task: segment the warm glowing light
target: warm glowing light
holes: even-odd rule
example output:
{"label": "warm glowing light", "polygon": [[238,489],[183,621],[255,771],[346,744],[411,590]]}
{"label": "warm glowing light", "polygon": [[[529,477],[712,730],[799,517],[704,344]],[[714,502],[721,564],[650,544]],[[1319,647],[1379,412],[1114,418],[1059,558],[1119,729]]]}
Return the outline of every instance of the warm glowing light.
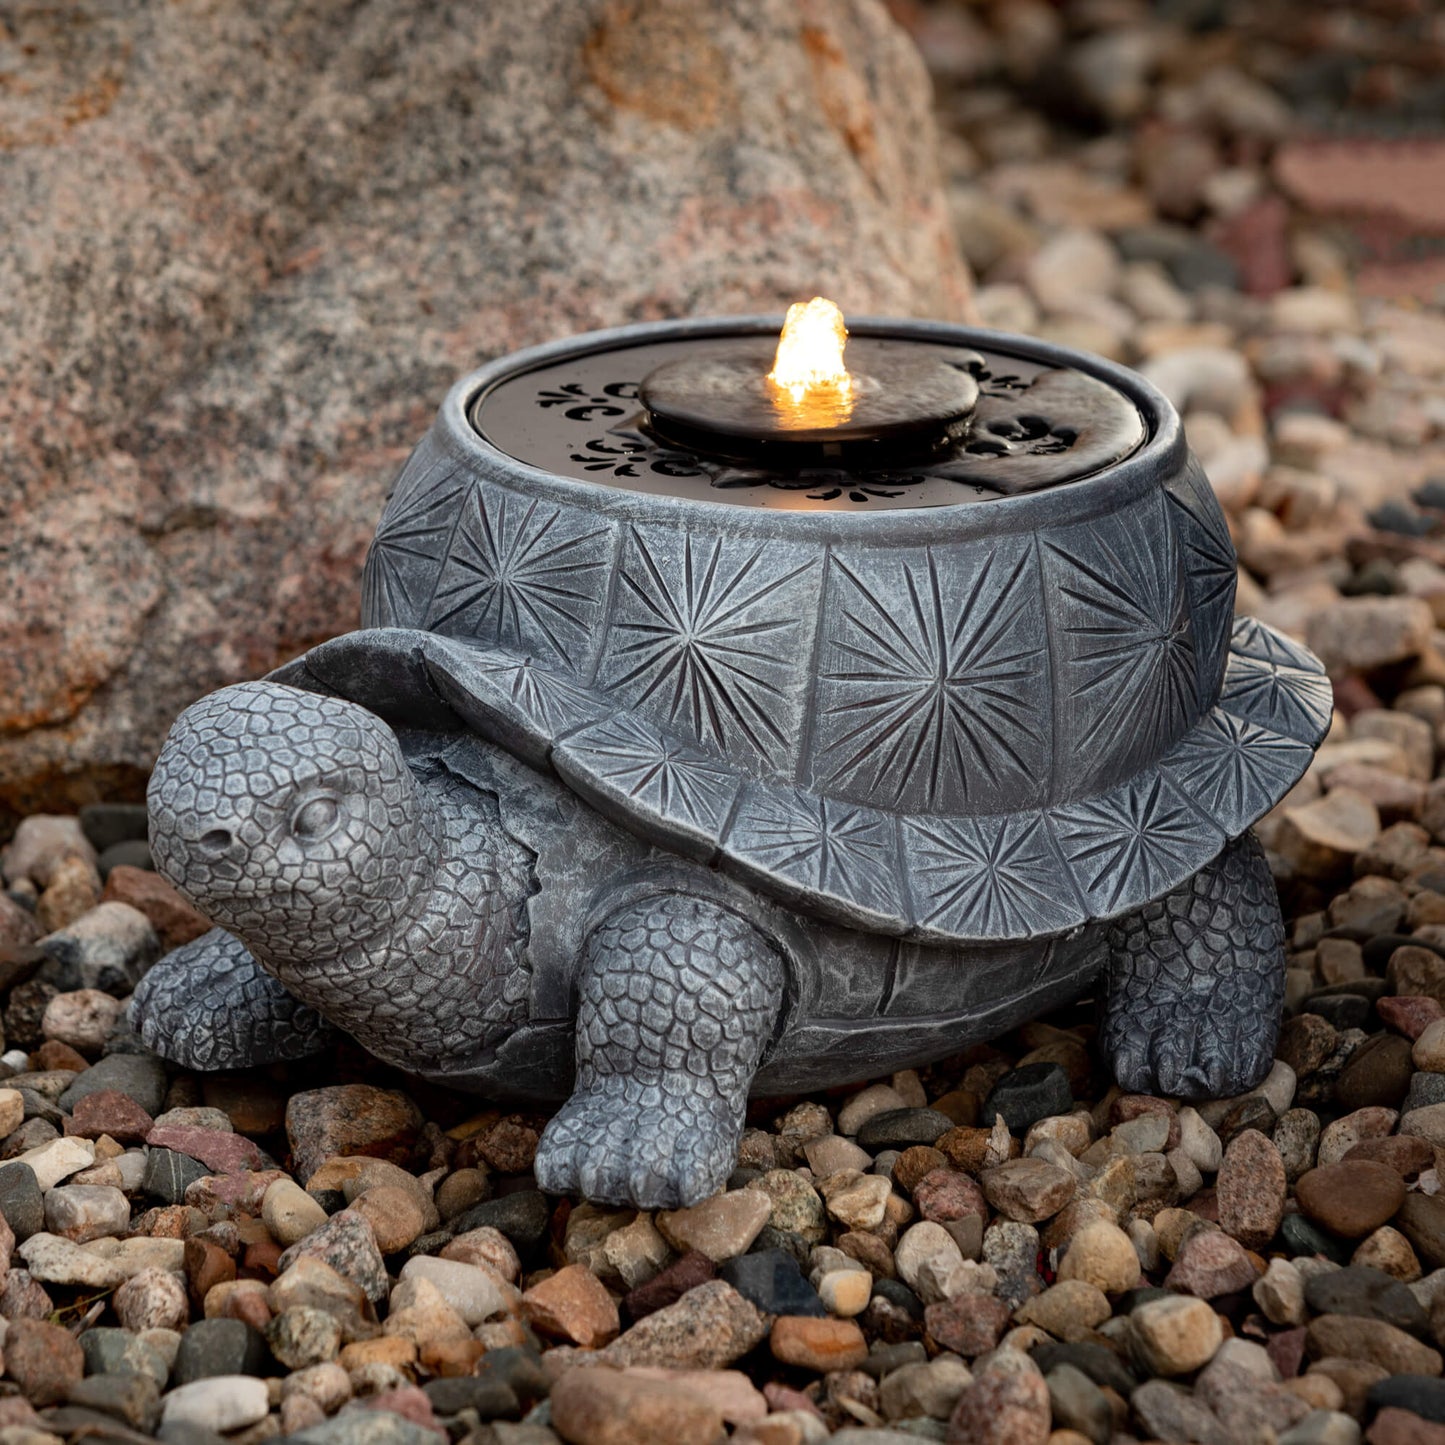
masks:
{"label": "warm glowing light", "polygon": [[851,379],[844,362],[844,350],[848,333],[841,310],[832,302],[820,296],[805,303],[795,303],[789,307],[768,380],[776,387],[787,391],[795,405],[801,405],[809,392],[830,392],[835,403],[846,398],[851,388]]}

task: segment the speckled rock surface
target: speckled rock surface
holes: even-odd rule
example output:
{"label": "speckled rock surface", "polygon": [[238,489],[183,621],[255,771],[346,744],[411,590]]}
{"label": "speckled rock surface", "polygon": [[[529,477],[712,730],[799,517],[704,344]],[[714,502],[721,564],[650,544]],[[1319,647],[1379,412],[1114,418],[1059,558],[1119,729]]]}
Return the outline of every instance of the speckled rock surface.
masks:
{"label": "speckled rock surface", "polygon": [[7,39],[24,53],[27,82],[0,95],[0,188],[14,198],[0,251],[1,462],[11,503],[0,569],[0,810],[91,800],[106,781],[135,792],[173,715],[199,692],[258,673],[356,621],[356,575],[389,482],[451,381],[489,355],[588,328],[651,317],[774,309],[821,288],[855,311],[962,317],[969,293],[940,190],[927,80],[916,52],[875,0],[851,0],[804,13],[785,0],[503,3],[421,8],[395,0],[356,14],[293,0],[260,12],[239,3],[179,10],[94,4],[20,12]]}

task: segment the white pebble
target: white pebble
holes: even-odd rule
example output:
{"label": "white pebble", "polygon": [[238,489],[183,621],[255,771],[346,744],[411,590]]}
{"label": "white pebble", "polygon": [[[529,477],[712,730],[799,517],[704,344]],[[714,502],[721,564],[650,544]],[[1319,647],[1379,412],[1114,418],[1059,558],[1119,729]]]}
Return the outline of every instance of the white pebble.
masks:
{"label": "white pebble", "polygon": [[516,1295],[498,1276],[480,1266],[426,1256],[416,1256],[406,1262],[401,1271],[401,1280],[424,1279],[431,1283],[468,1326],[472,1327],[508,1308],[510,1298]]}
{"label": "white pebble", "polygon": [[199,1380],[176,1388],[164,1397],[162,1425],[191,1424],[222,1433],[243,1428],[258,1422],[270,1412],[268,1384],[260,1378],[238,1375],[222,1375]]}

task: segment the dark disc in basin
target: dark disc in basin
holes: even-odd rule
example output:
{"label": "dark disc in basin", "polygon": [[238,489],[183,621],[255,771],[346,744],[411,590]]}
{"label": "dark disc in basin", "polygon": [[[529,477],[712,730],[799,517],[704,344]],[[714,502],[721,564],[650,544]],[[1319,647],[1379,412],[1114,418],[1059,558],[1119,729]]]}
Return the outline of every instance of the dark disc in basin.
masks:
{"label": "dark disc in basin", "polygon": [[864,456],[916,457],[937,451],[954,441],[978,402],[978,385],[971,374],[939,357],[864,338],[849,343],[845,358],[849,373],[848,388],[818,387],[797,395],[767,379],[774,352],[769,344],[683,358],[658,367],[644,378],[639,393],[650,429],[670,444],[705,454],[746,458],[814,455],[836,459]]}

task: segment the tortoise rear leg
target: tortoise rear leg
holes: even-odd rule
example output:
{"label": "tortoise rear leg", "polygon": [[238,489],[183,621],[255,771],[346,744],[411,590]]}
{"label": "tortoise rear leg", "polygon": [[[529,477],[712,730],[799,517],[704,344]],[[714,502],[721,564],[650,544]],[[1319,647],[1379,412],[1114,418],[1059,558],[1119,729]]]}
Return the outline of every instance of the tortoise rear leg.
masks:
{"label": "tortoise rear leg", "polygon": [[784,981],[784,962],[750,922],[716,902],[679,895],[657,895],[622,907],[589,935],[582,967],[576,1037],[577,1089],[549,1124],[540,1141],[536,1164],[538,1183],[551,1192],[577,1192],[593,1200],[647,1208],[691,1206],[721,1189],[734,1166],[749,1087],[780,1011]]}
{"label": "tortoise rear leg", "polygon": [[1251,832],[1229,844],[1214,862],[1160,900],[1110,926],[1101,1044],[1120,1085],[1131,1091],[1189,1098],[1228,1096],[1256,1086],[1270,1069],[1280,1024],[1285,981],[1282,921],[1277,896],[1263,849]]}

